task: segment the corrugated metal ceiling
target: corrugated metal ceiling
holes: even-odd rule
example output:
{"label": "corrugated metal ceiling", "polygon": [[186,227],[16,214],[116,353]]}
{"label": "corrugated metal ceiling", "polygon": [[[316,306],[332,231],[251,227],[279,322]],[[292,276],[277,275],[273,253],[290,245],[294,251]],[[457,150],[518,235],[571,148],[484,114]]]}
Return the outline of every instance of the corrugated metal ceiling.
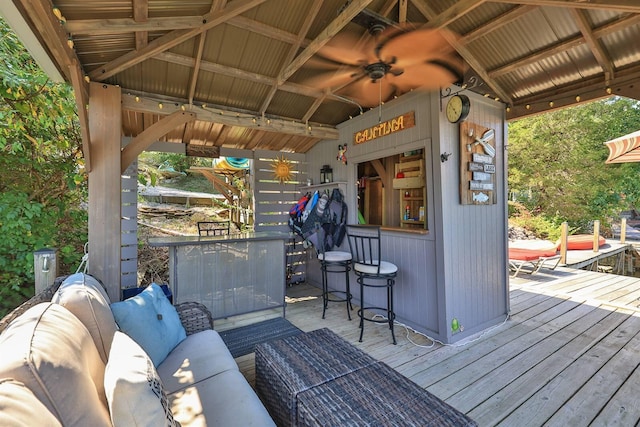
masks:
{"label": "corrugated metal ceiling", "polygon": [[[405,0],[321,0],[114,0],[108,1],[62,0],[54,2],[67,21],[58,23],[47,0],[14,0],[69,81],[68,66],[76,57],[83,73],[105,83],[119,85],[127,98],[139,96],[145,103],[125,102],[123,134],[133,137],[177,108],[196,112],[198,119],[171,132],[164,139],[195,145],[306,152],[315,142],[335,133],[334,126],[361,112],[359,106],[334,87],[325,90],[307,84],[308,78],[318,72],[308,66],[315,60],[296,62],[306,48],[315,52],[328,32],[341,23],[344,32],[357,32],[371,38],[362,26],[341,18],[343,12],[359,5],[397,24],[404,15],[409,23],[449,29],[458,35],[452,44],[467,63],[474,66],[464,75],[479,77],[483,84],[474,89],[504,103],[511,118],[574,104],[578,98],[584,101],[614,94],[638,98],[637,84],[640,72],[640,6],[625,0],[582,2],[555,0],[464,0]],[[75,42],[72,51],[65,47],[69,36]],[[178,43],[172,42],[190,31],[194,32]],[[220,18],[218,25],[201,29]]]}

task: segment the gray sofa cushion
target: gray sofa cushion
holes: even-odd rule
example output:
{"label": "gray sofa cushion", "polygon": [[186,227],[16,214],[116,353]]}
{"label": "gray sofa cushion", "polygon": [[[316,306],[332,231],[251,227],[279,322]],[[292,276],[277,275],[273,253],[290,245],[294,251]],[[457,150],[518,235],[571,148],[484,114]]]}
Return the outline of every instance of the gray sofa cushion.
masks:
{"label": "gray sofa cushion", "polygon": [[203,380],[228,370],[239,370],[237,365],[219,334],[213,330],[206,330],[189,336],[174,348],[161,364],[156,368],[168,394],[185,388],[196,382]]}
{"label": "gray sofa cushion", "polygon": [[56,418],[35,396],[31,390],[26,387],[23,383],[10,379],[0,380],[0,426],[7,427],[37,426],[62,427],[61,423]]}
{"label": "gray sofa cushion", "polygon": [[276,426],[264,406],[242,374],[237,370],[227,370],[168,396],[174,417],[183,427],[200,427],[217,425],[227,427]]}
{"label": "gray sofa cushion", "polygon": [[107,363],[109,353],[114,334],[117,328],[115,320],[110,308],[108,295],[96,278],[82,273],[76,273],[66,278],[52,298],[52,302],[62,305],[75,315],[85,326],[89,332],[104,363]]}
{"label": "gray sofa cushion", "polygon": [[51,303],[41,303],[31,308],[14,320],[0,336],[0,378],[11,378],[21,382],[30,389],[37,399],[65,426],[111,426],[104,388],[104,374],[105,366],[87,329],[69,310],[57,304]]}

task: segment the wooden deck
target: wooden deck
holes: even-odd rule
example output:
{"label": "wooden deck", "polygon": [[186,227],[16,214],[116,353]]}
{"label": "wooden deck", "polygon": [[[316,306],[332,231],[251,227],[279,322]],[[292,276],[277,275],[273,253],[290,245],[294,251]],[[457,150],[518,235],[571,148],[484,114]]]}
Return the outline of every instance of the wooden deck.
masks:
{"label": "wooden deck", "polygon": [[[388,328],[366,323],[364,342],[358,343],[358,321],[347,321],[343,304],[331,303],[325,320],[321,319],[321,303],[318,289],[305,284],[290,286],[286,314],[289,320],[304,331],[327,327],[378,359],[383,361],[421,386],[470,416],[482,426],[539,426],[636,425],[640,419],[640,405],[636,404],[640,385],[640,279],[561,267],[554,271],[544,270],[532,276],[526,275],[511,280],[511,316],[504,324],[452,346],[434,345],[424,338],[397,327],[398,346],[392,346]],[[253,354],[236,359],[240,368],[252,384],[254,380]],[[258,320],[263,314],[225,324],[216,325],[216,329],[232,327]]]}

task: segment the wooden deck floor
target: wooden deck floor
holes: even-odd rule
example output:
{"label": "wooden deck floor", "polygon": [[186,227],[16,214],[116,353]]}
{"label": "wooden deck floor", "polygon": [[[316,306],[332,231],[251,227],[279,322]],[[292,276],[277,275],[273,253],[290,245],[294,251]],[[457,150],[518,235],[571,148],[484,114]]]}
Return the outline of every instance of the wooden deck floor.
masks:
{"label": "wooden deck floor", "polygon": [[[343,304],[331,304],[325,320],[321,319],[321,305],[317,288],[303,284],[290,287],[285,317],[304,331],[328,327],[356,346],[389,365],[429,391],[475,419],[482,426],[539,426],[543,425],[570,426],[637,425],[640,418],[640,407],[637,403],[640,386],[640,279],[581,270],[559,268],[554,271],[542,271],[533,276],[524,275],[511,280],[511,315],[508,322],[453,346],[435,345],[422,337],[397,328],[398,346],[392,346],[388,328],[366,323],[364,342],[358,343],[358,321],[347,321]],[[253,385],[254,379],[254,359],[252,354],[237,359],[240,369]],[[219,325],[225,328],[238,325]],[[257,320],[243,319],[243,323]]]}

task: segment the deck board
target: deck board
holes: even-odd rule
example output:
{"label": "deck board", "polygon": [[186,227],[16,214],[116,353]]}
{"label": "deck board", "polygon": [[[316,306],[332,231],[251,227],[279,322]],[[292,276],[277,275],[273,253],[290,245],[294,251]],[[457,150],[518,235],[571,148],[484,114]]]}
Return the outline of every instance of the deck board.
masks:
{"label": "deck board", "polygon": [[[401,326],[396,326],[397,346],[392,345],[387,325],[365,324],[364,342],[360,343],[356,306],[352,313],[353,321],[347,321],[344,304],[330,303],[325,319],[321,319],[322,306],[319,289],[306,284],[299,284],[288,288],[286,318],[304,331],[327,327],[377,359],[386,363],[421,386],[470,416],[482,426],[533,426],[548,425],[567,426],[636,425],[640,419],[640,406],[637,401],[640,385],[640,279],[596,272],[559,267],[555,270],[543,270],[533,275],[511,278],[510,289],[510,316],[508,320],[485,332],[452,345],[436,343]],[[255,379],[254,354],[236,359],[241,370],[252,385]],[[253,314],[250,319],[216,322],[216,330],[259,321],[260,315]]]}

